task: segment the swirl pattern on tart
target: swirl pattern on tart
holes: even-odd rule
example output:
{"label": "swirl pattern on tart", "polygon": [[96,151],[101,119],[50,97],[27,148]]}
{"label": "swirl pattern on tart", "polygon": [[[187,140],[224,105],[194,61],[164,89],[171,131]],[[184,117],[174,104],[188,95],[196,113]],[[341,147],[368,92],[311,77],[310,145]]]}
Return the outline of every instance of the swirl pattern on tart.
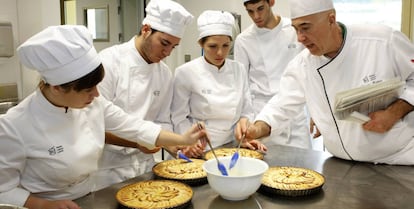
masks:
{"label": "swirl pattern on tart", "polygon": [[318,190],[322,187],[325,181],[323,176],[317,172],[309,169],[296,167],[288,167],[290,166],[282,167],[276,166],[268,169],[264,174],[262,180],[262,185],[272,188],[276,190],[288,191],[280,194],[296,196],[308,194],[308,191]]}
{"label": "swirl pattern on tart", "polygon": [[[255,150],[252,150],[244,148],[240,148],[239,151],[239,156],[254,158],[263,160],[264,157],[263,154]],[[231,156],[236,152],[237,148],[217,148],[219,149],[214,149],[215,152],[218,158],[219,157]],[[207,160],[214,158],[212,151],[209,151],[205,153],[204,158]]]}
{"label": "swirl pattern on tart", "polygon": [[206,178],[207,174],[202,168],[202,166],[205,161],[200,159],[190,159],[194,162],[188,162],[182,159],[175,159],[171,160],[166,160],[156,164],[152,169],[153,173],[157,176],[164,178],[178,180],[185,180],[189,179],[191,180],[195,179]]}
{"label": "swirl pattern on tart", "polygon": [[138,209],[157,209],[172,208],[181,206],[190,202],[193,196],[193,192],[191,188],[187,185],[183,183],[178,182],[169,180],[150,180],[146,181],[143,181],[128,185],[120,189],[116,194],[116,198],[121,205],[131,208]]}

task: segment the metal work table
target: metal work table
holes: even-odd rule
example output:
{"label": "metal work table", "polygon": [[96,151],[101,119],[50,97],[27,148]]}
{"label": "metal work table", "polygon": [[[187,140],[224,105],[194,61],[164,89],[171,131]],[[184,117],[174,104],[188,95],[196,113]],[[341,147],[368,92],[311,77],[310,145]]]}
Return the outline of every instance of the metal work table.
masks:
{"label": "metal work table", "polygon": [[[325,183],[321,192],[313,195],[298,198],[277,196],[270,197],[257,192],[246,200],[233,202],[222,199],[217,193],[212,190],[208,184],[200,186],[193,187],[194,195],[190,209],[227,209],[231,207],[239,209],[270,208],[284,209],[299,208],[326,209],[405,209],[414,209],[414,166],[401,166],[375,165],[371,163],[365,163],[348,161],[335,158],[324,152],[300,149],[284,146],[273,145],[269,147],[264,159],[270,166],[295,166],[308,168],[322,173],[325,177]],[[84,209],[117,209],[119,206],[115,198],[116,192],[123,186],[132,183],[153,178],[152,172],[143,175],[90,194],[75,201]]]}

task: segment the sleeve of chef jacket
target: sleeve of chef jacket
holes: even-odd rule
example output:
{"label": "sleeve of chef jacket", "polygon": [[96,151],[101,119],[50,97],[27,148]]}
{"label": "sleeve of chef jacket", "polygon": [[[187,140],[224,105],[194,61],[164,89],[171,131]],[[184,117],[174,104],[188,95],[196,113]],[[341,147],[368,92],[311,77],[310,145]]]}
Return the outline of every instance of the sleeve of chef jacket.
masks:
{"label": "sleeve of chef jacket", "polygon": [[391,36],[390,48],[391,50],[393,62],[399,74],[401,75],[402,79],[406,81],[405,89],[403,93],[400,98],[406,101],[412,105],[414,105],[414,44],[410,42],[410,41],[405,35],[400,32],[395,30]]}
{"label": "sleeve of chef jacket", "polygon": [[135,142],[150,149],[155,148],[155,144],[161,130],[161,126],[149,121],[146,121],[130,115],[126,113],[120,108],[112,103],[101,96],[102,97],[98,97],[104,108],[105,126],[105,130],[111,132],[120,137],[130,140],[137,140],[133,142]]}
{"label": "sleeve of chef jacket", "polygon": [[26,154],[24,150],[25,146],[18,133],[19,133],[11,123],[9,123],[5,117],[2,119],[0,115],[0,138],[3,144],[7,144],[7,146],[0,146],[0,203],[10,204],[14,205],[23,206],[31,192],[19,187],[20,183],[20,174],[23,170],[25,165]]}
{"label": "sleeve of chef jacket", "polygon": [[113,101],[115,94],[118,81],[118,74],[121,73],[116,70],[116,66],[119,66],[119,55],[118,53],[114,53],[112,52],[116,49],[112,48],[108,48],[103,50],[99,53],[99,56],[102,62],[103,68],[104,66],[105,74],[103,80],[98,85],[99,93],[103,96],[109,101]]}
{"label": "sleeve of chef jacket", "polygon": [[243,47],[243,44],[239,38],[236,38],[236,39],[233,50],[234,54],[234,60],[235,60],[243,64],[245,67],[247,74],[248,77],[249,73],[248,75],[250,64],[249,58],[247,53]]}
{"label": "sleeve of chef jacket", "polygon": [[176,69],[174,79],[173,86],[173,99],[171,107],[171,117],[174,129],[174,131],[178,133],[182,133],[186,130],[191,127],[192,123],[188,118],[190,114],[190,108],[189,103],[190,105],[191,89],[191,84],[192,80],[188,78],[187,74],[185,69],[180,67]]}
{"label": "sleeve of chef jacket", "polygon": [[304,89],[303,82],[300,81],[306,81],[305,74],[301,66],[300,57],[297,56],[289,63],[284,73],[281,78],[280,83],[281,87],[279,93],[272,97],[256,117],[255,120],[256,121],[260,120],[265,122],[271,126],[271,133],[278,134],[290,125],[290,119],[295,117],[301,110],[302,112],[305,102],[305,94]]}
{"label": "sleeve of chef jacket", "polygon": [[240,63],[240,68],[243,79],[244,77],[243,88],[243,103],[241,117],[245,117],[249,119],[251,122],[254,118],[254,111],[253,111],[251,95],[249,87],[248,80],[247,72],[244,65]]}

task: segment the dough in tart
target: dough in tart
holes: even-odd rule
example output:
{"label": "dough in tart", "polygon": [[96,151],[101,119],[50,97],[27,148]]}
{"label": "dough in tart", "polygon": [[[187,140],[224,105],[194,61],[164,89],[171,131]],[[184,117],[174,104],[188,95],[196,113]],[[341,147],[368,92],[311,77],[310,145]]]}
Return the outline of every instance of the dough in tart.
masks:
{"label": "dough in tart", "polygon": [[122,188],[117,192],[116,197],[119,203],[125,206],[130,208],[141,209],[155,209],[172,208],[180,206],[186,204],[190,202],[193,196],[193,192],[191,188],[185,184],[179,182],[168,180],[149,180],[147,181],[143,181],[128,185]]}
{"label": "dough in tart", "polygon": [[207,174],[202,168],[202,166],[205,161],[200,159],[190,159],[194,162],[188,162],[182,159],[175,159],[163,161],[155,165],[152,170],[154,174],[158,176],[163,178],[181,180],[206,178]]}
{"label": "dough in tart", "polygon": [[[244,148],[240,148],[239,151],[239,156],[254,158],[263,160],[264,157],[263,154],[255,150],[252,150]],[[219,149],[214,149],[215,152],[218,158],[219,157],[231,156],[236,152],[237,148],[217,148]],[[204,158],[207,160],[214,158],[213,152],[209,151],[205,154]]]}
{"label": "dough in tart", "polygon": [[322,186],[325,182],[324,177],[320,174],[312,170],[304,168],[292,167],[281,167],[275,166],[277,167],[272,167],[267,170],[264,174],[262,180],[262,184],[269,187],[281,190],[293,191],[302,190],[306,190],[318,188]]}

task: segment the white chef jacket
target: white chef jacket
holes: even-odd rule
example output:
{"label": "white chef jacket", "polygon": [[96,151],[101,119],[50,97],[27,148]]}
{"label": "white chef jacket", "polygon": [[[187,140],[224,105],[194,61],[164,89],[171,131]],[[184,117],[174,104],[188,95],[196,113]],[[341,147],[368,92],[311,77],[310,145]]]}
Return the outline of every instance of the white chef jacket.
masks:
{"label": "white chef jacket", "polygon": [[226,59],[224,65],[219,69],[215,66],[207,62],[203,56],[177,67],[175,72],[173,101],[171,110],[174,129],[177,133],[182,133],[198,121],[204,121],[208,133],[213,147],[216,147],[232,141],[234,138],[234,127],[241,117],[245,117],[251,119],[253,118],[253,113],[250,94],[247,82],[247,75],[243,65],[237,61]]}
{"label": "white chef jacket", "polygon": [[[149,120],[161,125],[163,129],[172,131],[172,125],[170,117],[170,107],[172,99],[172,83],[173,79],[172,74],[167,65],[163,62],[148,64],[143,58],[137,50],[135,46],[135,37],[128,42],[105,49],[99,53],[105,69],[105,76],[102,82],[98,85],[101,95],[108,99],[128,113],[142,119]],[[155,163],[153,155],[144,153],[138,149],[132,148],[128,148],[112,145],[105,145],[104,152],[100,164],[100,171],[98,175],[98,189],[114,184],[150,171]]]}
{"label": "white chef jacket", "polygon": [[272,132],[283,126],[290,116],[296,112],[306,101],[311,116],[324,137],[324,144],[329,152],[340,158],[378,163],[414,165],[414,115],[412,111],[395,124],[391,130],[383,134],[363,130],[361,124],[337,119],[334,114],[335,96],[337,92],[394,78],[398,78],[407,83],[401,98],[414,105],[414,64],[411,60],[414,56],[414,46],[402,33],[385,26],[377,25],[358,25],[346,27],[341,24],[346,33],[343,47],[339,54],[332,59],[321,56],[312,56],[308,50],[302,51],[289,65],[281,80],[282,85],[286,87],[279,94],[278,98],[272,98],[255,120],[264,120],[272,126]]}
{"label": "white chef jacket", "polygon": [[30,193],[40,197],[53,200],[58,199],[75,199],[85,195],[93,190],[94,184],[93,174],[97,169],[97,164],[103,149],[105,129],[123,137],[134,140],[149,147],[153,147],[161,129],[159,125],[128,116],[125,112],[102,97],[98,97],[87,107],[80,109],[68,109],[66,114],[64,109],[52,105],[38,89],[16,106],[0,117],[0,202],[23,206]]}
{"label": "white chef jacket", "polygon": [[[260,28],[253,24],[236,37],[234,49],[235,60],[239,61],[245,65],[248,70],[249,86],[252,96],[252,103],[255,114],[258,114],[267,102],[283,88],[280,84],[280,79],[289,61],[302,51],[304,47],[297,40],[296,32],[292,26],[290,19],[282,17],[280,22],[274,29]],[[292,119],[290,126],[286,127],[286,130],[279,134],[271,137],[273,143],[305,148],[311,148],[311,141],[307,117],[305,109]]]}

